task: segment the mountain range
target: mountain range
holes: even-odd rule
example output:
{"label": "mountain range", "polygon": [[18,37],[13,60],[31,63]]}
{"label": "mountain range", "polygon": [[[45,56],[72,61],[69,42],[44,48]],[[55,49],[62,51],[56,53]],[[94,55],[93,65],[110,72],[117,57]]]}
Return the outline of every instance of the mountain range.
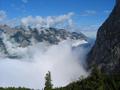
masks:
{"label": "mountain range", "polygon": [[1,56],[8,56],[14,58],[12,57],[17,57],[13,55],[11,55],[9,51],[12,49],[14,49],[18,47],[24,48],[32,45],[38,43],[43,43],[43,42],[48,44],[51,45],[56,45],[65,40],[71,40],[73,42],[73,46],[75,46],[85,43],[83,42],[87,42],[87,38],[88,39],[84,34],[75,32],[69,32],[68,30],[55,28],[50,27],[48,28],[43,27],[39,28],[33,28],[29,26],[28,27],[22,26],[17,26],[13,28],[7,25],[0,25],[0,50]]}

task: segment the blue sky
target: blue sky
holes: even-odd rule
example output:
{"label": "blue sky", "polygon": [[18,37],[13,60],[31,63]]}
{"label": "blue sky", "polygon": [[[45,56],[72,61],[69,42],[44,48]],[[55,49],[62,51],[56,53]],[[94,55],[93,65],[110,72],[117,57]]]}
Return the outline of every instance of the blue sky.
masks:
{"label": "blue sky", "polygon": [[74,15],[72,18],[77,25],[82,27],[87,26],[93,25],[94,26],[98,26],[107,18],[113,7],[115,3],[115,0],[0,0],[0,10],[5,11],[5,12],[7,19],[11,19],[19,17],[19,18],[26,17],[31,15],[32,16],[44,16],[42,17],[51,16],[57,16],[66,14],[73,11]]}

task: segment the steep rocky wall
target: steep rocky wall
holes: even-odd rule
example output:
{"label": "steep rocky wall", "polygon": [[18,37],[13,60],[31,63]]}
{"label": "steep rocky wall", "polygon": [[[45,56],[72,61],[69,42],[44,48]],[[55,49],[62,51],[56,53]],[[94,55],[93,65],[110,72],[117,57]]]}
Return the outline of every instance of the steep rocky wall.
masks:
{"label": "steep rocky wall", "polygon": [[102,25],[99,29],[97,33],[97,38],[95,44],[88,55],[87,61],[88,63],[88,68],[90,68],[95,64],[103,71],[110,74],[115,73],[116,73],[120,72],[120,0],[116,0],[116,4],[112,12],[108,18]]}

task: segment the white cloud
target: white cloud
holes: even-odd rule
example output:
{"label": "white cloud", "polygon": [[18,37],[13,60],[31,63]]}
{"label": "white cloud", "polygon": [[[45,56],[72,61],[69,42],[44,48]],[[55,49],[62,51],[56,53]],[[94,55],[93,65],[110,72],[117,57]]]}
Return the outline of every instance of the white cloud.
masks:
{"label": "white cloud", "polygon": [[0,74],[1,72],[0,79],[0,86],[6,86],[4,87],[13,86],[19,87],[17,86],[23,86],[33,88],[40,88],[44,87],[44,77],[48,70],[51,71],[52,77],[52,82],[56,87],[58,86],[62,86],[66,85],[71,82],[77,79],[82,75],[87,76],[88,74],[83,67],[84,61],[85,61],[85,57],[88,51],[88,48],[86,48],[78,47],[73,49],[71,41],[66,41],[62,42],[57,45],[48,46],[44,43],[35,44],[35,45],[29,47],[23,48],[18,47],[16,48],[11,48],[13,44],[8,41],[5,40],[5,43],[9,49],[9,53],[14,53],[23,57],[22,59],[14,59],[0,58]]}
{"label": "white cloud", "polygon": [[89,31],[93,30],[93,31],[98,29],[100,25],[83,25],[85,26],[81,26],[79,27],[81,31]]}
{"label": "white cloud", "polygon": [[27,26],[32,25],[30,26],[38,27],[42,27],[40,26],[45,27],[50,27],[55,26],[53,27],[59,26],[63,26],[67,24],[72,25],[72,19],[71,19],[74,14],[75,13],[71,12],[69,13],[64,15],[56,16],[50,16],[44,17],[38,16],[32,17],[34,16],[28,16],[21,19],[21,24]]}
{"label": "white cloud", "polygon": [[95,39],[97,34],[97,30],[92,30],[90,31],[81,31],[83,34],[90,38]]}
{"label": "white cloud", "polygon": [[1,21],[7,17],[6,12],[4,10],[0,10],[0,21]]}
{"label": "white cloud", "polygon": [[109,10],[104,10],[104,13],[109,14],[110,14],[111,11]]}
{"label": "white cloud", "polygon": [[28,0],[22,0],[23,3],[28,3]]}
{"label": "white cloud", "polygon": [[92,16],[97,14],[98,13],[94,10],[86,10],[80,14],[82,15],[80,16]]}
{"label": "white cloud", "polygon": [[80,31],[88,37],[93,38],[95,39],[96,37],[97,31],[100,26],[101,25],[87,25],[89,26],[84,25],[86,26],[81,26],[79,27]]}
{"label": "white cloud", "polygon": [[4,24],[6,24],[10,26],[10,27],[14,27],[18,25],[19,25],[20,20],[19,17],[17,18],[9,19],[2,22]]}

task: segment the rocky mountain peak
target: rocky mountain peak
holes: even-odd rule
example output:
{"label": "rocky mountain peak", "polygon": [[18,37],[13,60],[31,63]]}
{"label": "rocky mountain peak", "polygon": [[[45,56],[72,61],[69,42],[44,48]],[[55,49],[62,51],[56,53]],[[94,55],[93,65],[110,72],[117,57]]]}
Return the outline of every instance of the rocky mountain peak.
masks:
{"label": "rocky mountain peak", "polygon": [[116,3],[119,4],[120,4],[120,0],[116,0]]}
{"label": "rocky mountain peak", "polygon": [[116,73],[120,72],[120,0],[116,0],[116,4],[112,12],[108,18],[102,25],[99,29],[97,33],[97,38],[95,44],[92,49],[88,55],[88,60],[87,58],[88,66],[91,67],[95,64],[103,71],[110,74],[112,73]]}
{"label": "rocky mountain peak", "polygon": [[13,51],[17,48],[27,48],[27,47],[35,45],[39,43],[47,43],[49,45],[58,45],[60,42],[65,41],[67,40],[75,43],[78,42],[82,41],[86,42],[87,38],[84,34],[75,32],[71,32],[67,30],[63,29],[53,28],[54,27],[46,28],[33,28],[29,26],[30,27],[25,27],[19,26],[11,28],[10,26],[4,25],[0,25],[0,55],[3,56],[3,55],[13,57],[13,54],[11,54],[11,50],[13,50]]}

